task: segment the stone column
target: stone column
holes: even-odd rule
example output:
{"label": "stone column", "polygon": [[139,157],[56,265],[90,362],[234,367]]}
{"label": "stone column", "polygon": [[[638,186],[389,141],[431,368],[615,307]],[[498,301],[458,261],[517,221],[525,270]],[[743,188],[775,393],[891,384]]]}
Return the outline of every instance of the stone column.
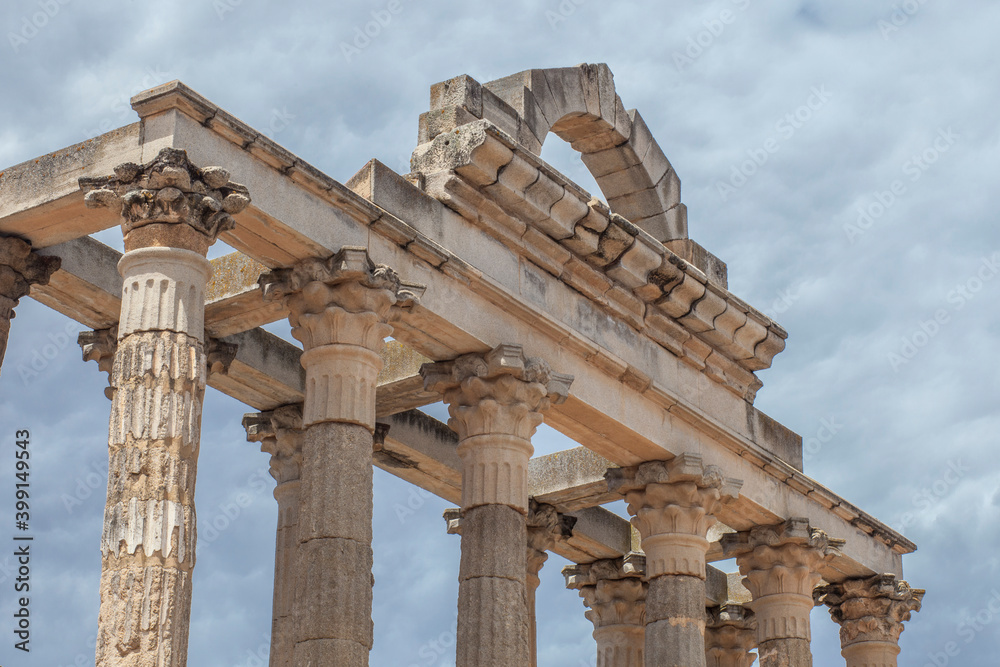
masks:
{"label": "stone column", "polygon": [[61,258],[41,256],[31,251],[31,244],[16,237],[0,237],[0,366],[4,358],[10,327],[10,322],[15,316],[14,310],[21,298],[28,295],[32,284],[47,284],[51,276],[60,266]]}
{"label": "stone column", "polygon": [[180,667],[186,664],[192,571],[195,564],[196,524],[194,501],[202,405],[207,372],[204,345],[204,290],[212,269],[205,255],[219,233],[234,226],[232,215],[250,204],[246,188],[230,182],[228,171],[215,167],[200,169],[190,163],[184,151],[164,148],[151,163],[141,166],[129,163],[116,167],[114,177],[80,180],[89,207],[107,206],[120,213],[126,251],[117,266],[123,278],[122,303],[111,382],[113,390],[109,437],[109,480],[102,541],[101,603],[95,664],[101,667]]}
{"label": "stone column", "polygon": [[[113,399],[115,388],[113,384],[113,366],[118,344],[117,336],[118,326],[105,329],[79,332],[77,343],[81,347],[83,360],[97,362],[99,371],[108,373],[109,386],[103,391],[108,399]],[[223,342],[206,334],[205,339],[206,365],[207,377],[217,373],[227,374],[230,366],[236,355],[238,348],[237,344]]]}
{"label": "stone column", "polygon": [[618,559],[601,560],[588,564],[569,566],[563,569],[567,588],[578,590],[588,609],[586,616],[594,625],[593,636],[597,643],[597,667],[644,667],[645,608],[647,585],[644,580],[645,572],[645,555],[633,552]]}
{"label": "stone column", "polygon": [[299,543],[298,525],[299,521],[302,451],[302,405],[296,404],[283,406],[268,412],[246,414],[243,419],[248,441],[261,442],[261,451],[270,454],[270,473],[277,483],[273,493],[278,505],[278,518],[276,536],[270,663],[270,667],[290,667],[294,664],[295,632],[295,583],[300,575],[296,560]]}
{"label": "stone column", "polygon": [[751,667],[758,656],[751,652],[756,646],[756,620],[752,612],[741,604],[727,604],[707,610],[706,643],[706,659],[708,667]]}
{"label": "stone column", "polygon": [[847,667],[896,667],[899,651],[899,637],[903,630],[903,622],[909,620],[912,613],[920,610],[925,590],[913,589],[904,581],[898,581],[894,575],[884,574],[864,579],[852,579],[836,584],[819,587],[815,592],[816,603],[829,605],[831,616],[841,627],[842,654],[846,659]]}
{"label": "stone column", "polygon": [[721,539],[726,556],[736,556],[744,584],[754,598],[750,605],[757,618],[758,655],[761,667],[812,667],[812,658],[810,647],[810,612],[813,607],[813,590],[821,579],[820,569],[825,561],[833,556],[843,541],[830,539],[824,532],[810,527],[807,519],[794,518],[776,526],[756,527],[747,532],[726,534]]}
{"label": "stone column", "polygon": [[293,336],[304,345],[301,361],[306,373],[305,388],[298,546],[294,665],[366,666],[373,639],[372,612],[372,458],[377,376],[383,364],[379,353],[393,328],[387,323],[399,306],[412,303],[416,296],[388,267],[374,264],[364,248],[345,247],[329,259],[305,259],[291,268],[279,269],[260,277],[265,301],[282,300],[289,309]]}
{"label": "stone column", "polygon": [[577,518],[558,513],[553,506],[539,503],[531,498],[527,517],[526,584],[526,597],[528,628],[529,652],[532,667],[537,665],[536,591],[540,584],[539,572],[548,558],[548,551],[560,540],[570,537]]}
{"label": "stone column", "polygon": [[572,377],[555,374],[543,360],[526,358],[520,345],[500,345],[489,353],[465,355],[451,362],[426,364],[421,369],[426,389],[443,393],[450,415],[449,425],[459,436],[458,453],[463,462],[461,524],[462,548],[460,575],[457,650],[457,667],[523,667],[530,664],[526,598],[526,517],[528,510],[527,466],[533,450],[530,440],[551,402],[565,400]]}
{"label": "stone column", "polygon": [[705,621],[707,532],[716,521],[714,514],[723,503],[736,498],[743,482],[724,477],[717,467],[704,465],[700,455],[682,454],[668,462],[658,461],[644,463],[634,467],[610,469],[607,474],[610,488],[624,494],[633,523],[640,533],[642,548],[646,556],[647,577],[649,584],[646,607],[645,653],[647,662],[664,667],[705,667]]}

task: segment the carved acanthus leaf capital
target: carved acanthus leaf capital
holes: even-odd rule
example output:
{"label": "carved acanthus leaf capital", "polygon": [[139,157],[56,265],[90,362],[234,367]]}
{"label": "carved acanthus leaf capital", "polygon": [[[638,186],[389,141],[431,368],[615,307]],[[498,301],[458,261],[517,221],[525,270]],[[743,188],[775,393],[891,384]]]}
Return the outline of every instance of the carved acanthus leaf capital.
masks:
{"label": "carved acanthus leaf capital", "polygon": [[261,451],[270,454],[270,473],[280,485],[300,478],[302,460],[303,428],[302,404],[292,404],[279,407],[267,412],[245,414],[243,419],[248,441],[261,443]]}
{"label": "carved acanthus leaf capital", "polygon": [[57,257],[39,255],[32,251],[30,243],[15,237],[0,237],[0,296],[14,302],[6,305],[0,303],[0,307],[7,311],[2,315],[7,319],[13,319],[13,310],[20,298],[28,295],[32,284],[46,285],[51,276],[61,266],[61,258]]}
{"label": "carved acanthus leaf capital", "polygon": [[393,318],[393,308],[412,307],[424,290],[420,286],[403,283],[391,268],[373,263],[365,248],[345,247],[327,259],[307,258],[289,268],[277,269],[263,275],[258,279],[265,301],[284,301],[290,311],[289,319],[294,337],[308,350],[319,346],[340,343],[361,345],[377,351],[386,336],[391,334],[392,328],[388,323]]}
{"label": "carved acanthus leaf capital", "polygon": [[217,338],[209,337],[206,333],[206,350],[207,370],[210,375],[214,373],[223,374],[228,374],[231,363],[234,361],[238,351],[238,344],[234,343],[229,343]]}
{"label": "carved acanthus leaf capital", "polygon": [[719,467],[704,464],[701,456],[696,454],[682,454],[669,461],[653,461],[630,467],[609,469],[605,475],[611,490],[620,492],[625,498],[633,523],[644,538],[665,533],[677,533],[704,536],[715,522],[714,514],[722,504],[738,497],[742,481],[724,477]]}
{"label": "carved acanthus leaf capital", "polygon": [[78,336],[78,344],[82,350],[83,361],[96,361],[100,371],[108,373],[108,387],[104,389],[105,396],[109,399],[113,398],[114,389],[112,382],[112,373],[114,360],[118,345],[117,332],[118,326],[106,329],[81,332]]}
{"label": "carved acanthus leaf capital", "polygon": [[643,577],[645,564],[643,554],[632,552],[621,558],[596,561],[592,563],[569,566],[562,570],[568,588],[577,590],[589,610],[585,616],[594,623],[595,629],[611,625],[631,625],[643,628],[645,621],[645,600],[648,587]]}
{"label": "carved acanthus leaf capital", "polygon": [[849,579],[837,584],[826,585],[815,589],[814,596],[816,603],[828,605],[832,618],[841,626],[841,640],[843,646],[866,641],[877,641],[897,643],[904,628],[903,622],[910,620],[912,613],[920,610],[925,591],[920,589],[912,589],[906,581],[901,581],[891,574],[884,574],[862,579]]}
{"label": "carved acanthus leaf capital", "polygon": [[529,440],[543,419],[542,413],[552,404],[565,401],[573,377],[555,373],[543,359],[525,357],[522,345],[502,344],[485,354],[466,354],[452,361],[424,364],[420,370],[427,390],[442,393],[449,406],[449,426],[458,433],[460,439],[487,434],[507,434]]}
{"label": "carved acanthus leaf capital", "polygon": [[753,612],[743,605],[735,604],[727,604],[707,609],[705,640],[706,652],[709,666],[750,667],[756,658],[749,652],[757,647],[756,631],[757,627],[757,620]]}
{"label": "carved acanthus leaf capital", "polygon": [[209,246],[221,232],[231,229],[236,225],[232,215],[242,212],[250,203],[249,192],[245,186],[231,182],[229,172],[220,167],[198,168],[189,161],[186,151],[173,148],[163,148],[152,162],[142,165],[127,163],[115,167],[115,175],[102,178],[83,178],[79,180],[80,187],[86,191],[85,203],[89,208],[105,207],[117,210],[121,214],[123,232],[127,236],[134,230],[152,224],[184,224],[207,238]]}
{"label": "carved acanthus leaf capital", "polygon": [[819,571],[824,562],[840,554],[839,547],[844,544],[844,540],[830,538],[824,531],[811,527],[806,518],[793,518],[781,524],[770,526],[757,526],[748,531],[724,534],[721,541],[725,555],[729,557],[736,556],[742,574],[746,577],[743,582],[755,600],[766,595],[790,593],[812,597],[813,590],[822,578]]}
{"label": "carved acanthus leaf capital", "polygon": [[529,574],[536,577],[548,557],[547,551],[553,547],[557,541],[565,539],[572,535],[572,529],[578,519],[574,517],[558,513],[554,507],[550,505],[537,502],[530,498],[527,519],[527,568]]}

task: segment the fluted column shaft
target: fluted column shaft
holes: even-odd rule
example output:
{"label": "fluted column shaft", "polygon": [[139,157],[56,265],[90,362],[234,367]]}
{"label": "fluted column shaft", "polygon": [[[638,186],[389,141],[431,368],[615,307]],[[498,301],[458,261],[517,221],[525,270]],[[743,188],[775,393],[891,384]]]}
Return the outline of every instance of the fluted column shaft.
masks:
{"label": "fluted column shaft", "polygon": [[645,633],[645,622],[647,585],[643,580],[645,569],[645,559],[642,554],[630,553],[622,558],[596,561],[588,564],[569,566],[563,569],[567,587],[578,591],[588,609],[586,616],[594,625],[593,636],[597,644],[597,667],[644,667]]}
{"label": "fluted column shaft", "polygon": [[2,365],[9,335],[10,322],[15,316],[14,309],[22,297],[29,295],[31,284],[46,284],[51,276],[60,266],[61,260],[56,257],[44,257],[32,252],[30,243],[14,237],[0,237],[0,365]]}
{"label": "fluted column shaft", "polygon": [[904,628],[903,623],[910,619],[912,613],[920,610],[925,591],[911,588],[906,581],[898,581],[894,575],[885,574],[867,578],[846,580],[840,583],[824,586],[816,590],[814,596],[817,602],[828,606],[832,617],[841,627],[842,654],[846,659],[847,667],[896,667],[899,653],[899,638]]}
{"label": "fluted column shaft", "polygon": [[374,265],[364,248],[344,248],[330,259],[307,259],[291,268],[276,270],[260,278],[265,300],[282,300],[290,311],[292,335],[303,343],[302,363],[307,378],[303,414],[302,462],[299,500],[294,627],[295,636],[294,665],[366,667],[373,641],[372,610],[372,457],[377,376],[383,364],[379,353],[392,329],[388,322],[395,306],[415,295],[404,290],[396,274],[387,267]]}
{"label": "fluted column shaft", "polygon": [[462,549],[459,580],[457,667],[524,667],[530,664],[527,614],[526,561],[528,495],[527,486],[528,462],[533,450],[530,438],[543,419],[542,414],[553,399],[564,399],[571,378],[554,374],[542,360],[526,359],[519,345],[502,345],[485,355],[467,355],[450,362],[425,365],[421,370],[427,389],[443,393],[451,418],[448,423],[459,435],[458,453],[463,462],[461,524]]}
{"label": "fluted column shaft", "polygon": [[530,663],[532,667],[537,666],[537,637],[536,592],[540,584],[539,572],[548,558],[548,552],[558,541],[571,536],[573,526],[576,522],[576,518],[559,514],[553,506],[536,502],[531,498],[527,517],[526,584],[526,598]]}
{"label": "fluted column shaft", "polygon": [[261,443],[261,450],[270,454],[270,473],[277,483],[273,493],[279,507],[276,533],[270,659],[270,667],[291,667],[294,663],[295,633],[295,588],[300,575],[297,557],[299,542],[298,522],[300,501],[302,448],[302,405],[287,405],[272,411],[245,415],[243,421],[249,440]]}
{"label": "fluted column shaft", "polygon": [[776,526],[757,527],[748,532],[728,534],[723,537],[723,546],[728,555],[736,555],[743,582],[754,598],[750,605],[757,619],[758,653],[761,667],[812,667],[811,645],[810,613],[814,605],[813,590],[822,578],[819,571],[824,561],[832,556],[841,541],[831,539],[821,531],[810,527],[807,519],[796,518]]}
{"label": "fluted column shaft", "polygon": [[196,537],[195,490],[202,406],[207,372],[204,335],[204,291],[212,269],[205,256],[218,233],[235,225],[232,215],[250,203],[244,187],[231,183],[227,171],[217,168],[200,169],[189,163],[185,152],[166,148],[146,166],[127,164],[116,167],[113,178],[81,180],[89,207],[108,207],[120,214],[126,250],[117,267],[123,278],[122,305],[111,377],[112,403],[109,431],[109,479],[102,540],[101,606],[98,623],[96,663],[99,667],[184,667],[186,658]]}
{"label": "fluted column shaft", "polygon": [[639,530],[646,559],[646,574],[649,584],[646,603],[645,655],[648,662],[666,667],[705,667],[705,621],[707,532],[716,521],[714,514],[724,501],[736,497],[742,482],[724,478],[718,468],[703,465],[701,456],[684,453],[669,462],[650,462],[631,468],[609,470],[610,485],[624,495],[633,524]]}

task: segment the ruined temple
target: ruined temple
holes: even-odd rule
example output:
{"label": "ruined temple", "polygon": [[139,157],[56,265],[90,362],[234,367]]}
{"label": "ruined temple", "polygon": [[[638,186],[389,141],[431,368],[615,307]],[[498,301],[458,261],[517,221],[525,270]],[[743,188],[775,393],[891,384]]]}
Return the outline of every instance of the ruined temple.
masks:
{"label": "ruined temple", "polygon": [[[363,666],[372,646],[372,469],[377,466],[455,504],[441,529],[460,535],[457,662],[460,667],[525,667],[535,664],[535,592],[548,551],[575,562],[563,572],[594,626],[598,666],[783,667],[810,666],[810,609],[825,603],[839,627],[847,666],[896,666],[900,632],[924,594],[903,581],[902,558],[915,544],[803,473],[802,438],[753,407],[762,371],[785,346],[786,331],[728,290],[726,264],[691,238],[679,178],[637,110],[626,109],[604,64],[522,72],[484,85],[465,75],[433,85],[406,175],[373,160],[346,183],[339,183],[176,80],[133,97],[138,122],[0,173],[0,357],[18,299],[29,296],[81,323],[82,353],[110,376],[109,477],[104,523],[96,664],[100,667],[186,666],[196,528],[194,496],[205,385],[247,404],[246,436],[269,455],[279,515],[276,535],[271,666]],[[577,151],[602,191],[590,194],[538,157],[553,133]],[[543,421],[580,445],[556,455],[533,457],[532,436]],[[124,255],[89,236],[117,225],[123,230]],[[298,346],[260,328],[287,317]],[[442,400],[449,408],[447,425],[419,409]],[[217,239],[238,251],[211,261],[205,257]],[[735,557],[740,575],[726,575],[710,563]],[[624,498],[631,522],[601,507]]]}

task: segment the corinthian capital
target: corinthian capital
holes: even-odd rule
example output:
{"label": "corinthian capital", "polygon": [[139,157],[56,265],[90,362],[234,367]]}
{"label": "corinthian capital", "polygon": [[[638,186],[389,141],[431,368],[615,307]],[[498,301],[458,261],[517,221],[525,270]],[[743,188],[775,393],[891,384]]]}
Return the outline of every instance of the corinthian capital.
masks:
{"label": "corinthian capital", "polygon": [[248,441],[261,443],[261,451],[270,454],[270,473],[279,485],[299,479],[301,471],[303,427],[302,408],[301,404],[284,405],[268,412],[244,414],[243,425],[246,430]]}
{"label": "corinthian capital", "polygon": [[641,534],[650,578],[666,574],[686,575],[705,578],[705,554],[708,548],[707,532],[716,522],[715,514],[723,503],[737,498],[742,481],[724,477],[719,467],[705,465],[700,455],[682,454],[667,462],[661,461],[648,462],[633,467],[609,469],[606,475],[610,489],[619,491],[625,498],[632,523]]}
{"label": "corinthian capital", "polygon": [[904,628],[903,622],[910,620],[911,614],[920,610],[925,590],[912,589],[907,582],[898,580],[892,574],[882,574],[862,579],[850,579],[840,583],[819,587],[814,592],[815,602],[829,606],[832,618],[841,626],[841,639],[843,647],[858,643],[871,641],[897,643]]}
{"label": "corinthian capital", "polygon": [[306,259],[289,268],[277,269],[261,276],[258,281],[265,301],[284,301],[289,309],[293,336],[302,342],[306,349],[337,343],[359,344],[376,351],[393,329],[388,324],[391,308],[413,305],[423,291],[422,287],[402,282],[390,267],[373,263],[365,248],[345,247],[327,259],[312,258]]}
{"label": "corinthian capital", "polygon": [[229,343],[219,338],[211,337],[206,334],[206,343],[205,350],[206,354],[207,370],[210,375],[216,373],[226,375],[238,352],[238,344],[234,343]]}
{"label": "corinthian capital", "polygon": [[32,252],[30,243],[15,237],[0,237],[0,296],[12,301],[4,310],[6,319],[13,318],[12,308],[16,306],[19,299],[28,295],[32,284],[46,285],[52,275],[60,266],[62,258],[42,256]]}
{"label": "corinthian capital", "polygon": [[774,526],[759,526],[745,532],[725,534],[722,538],[722,545],[726,556],[737,556],[740,572],[746,577],[743,582],[755,600],[763,596],[789,593],[812,597],[813,590],[821,579],[819,570],[823,563],[837,555],[844,541],[830,538],[824,531],[811,527],[807,519],[794,518]]}
{"label": "corinthian capital", "polygon": [[756,619],[750,610],[740,604],[727,604],[707,610],[707,617],[705,639],[707,667],[751,667],[756,657],[751,652],[757,645],[756,636]]}
{"label": "corinthian capital", "polygon": [[78,343],[81,348],[84,361],[96,361],[100,371],[108,373],[108,380],[109,386],[103,391],[108,399],[113,398],[114,388],[112,384],[112,374],[114,358],[117,348],[117,326],[106,329],[81,332],[78,336]]}
{"label": "corinthian capital", "polygon": [[529,440],[543,419],[542,413],[553,403],[560,403],[566,399],[573,377],[553,372],[547,363],[541,359],[525,357],[521,345],[502,344],[485,354],[470,354],[459,357],[453,361],[424,364],[420,370],[426,389],[442,393],[449,406],[449,426],[458,433],[461,440],[479,435],[492,434],[506,434]]}
{"label": "corinthian capital", "polygon": [[560,514],[552,505],[538,503],[532,498],[529,503],[529,509],[527,517],[527,563],[529,578],[534,578],[537,586],[537,576],[548,557],[547,551],[551,549],[559,540],[565,539],[571,536],[573,527],[577,521],[576,517]]}
{"label": "corinthian capital", "polygon": [[[152,162],[142,165],[127,163],[115,167],[113,176],[101,178],[84,178],[79,180],[80,187],[87,191],[85,202],[88,207],[106,207],[119,211],[127,250],[154,245],[182,247],[204,253],[220,233],[234,227],[233,215],[242,211],[251,203],[247,187],[231,182],[229,172],[219,167],[198,168],[189,161],[186,151],[172,148],[163,148]],[[199,238],[182,231],[176,236],[161,229],[139,230],[151,225],[178,225],[198,233]],[[164,235],[177,243],[165,242]]]}
{"label": "corinthian capital", "polygon": [[632,552],[621,558],[601,560],[586,564],[567,566],[563,570],[567,588],[577,590],[589,610],[585,616],[594,623],[595,631],[608,626],[627,625],[641,627],[645,626],[645,599],[648,586],[644,581],[645,559],[641,553]]}

